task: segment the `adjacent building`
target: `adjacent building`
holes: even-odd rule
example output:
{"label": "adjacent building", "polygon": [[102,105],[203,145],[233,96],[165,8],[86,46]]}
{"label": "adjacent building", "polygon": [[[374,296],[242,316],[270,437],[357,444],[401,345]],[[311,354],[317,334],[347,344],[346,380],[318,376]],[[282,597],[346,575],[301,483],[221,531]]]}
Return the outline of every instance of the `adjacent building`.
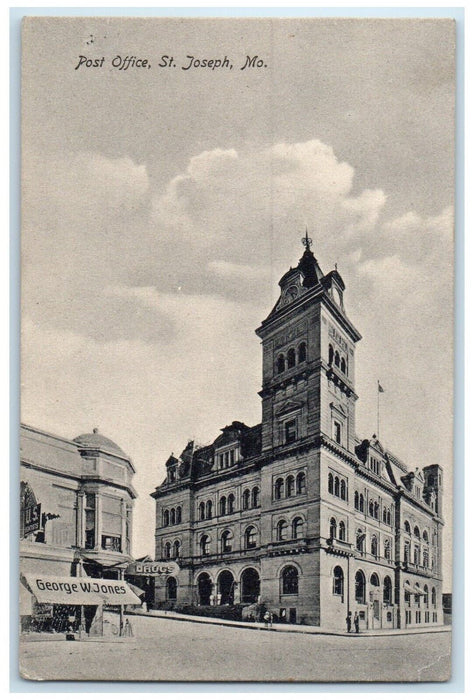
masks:
{"label": "adjacent building", "polygon": [[[135,471],[132,461],[114,442],[100,434],[97,430],[70,440],[23,424],[20,433],[21,480],[20,495],[20,572],[27,587],[21,586],[21,612],[23,616],[46,614],[35,598],[26,591],[32,576],[66,579],[70,577],[84,577],[107,579],[123,579],[123,573],[131,561],[132,511],[136,494],[131,482]],[[53,605],[49,605],[49,614],[53,615]]]}
{"label": "adjacent building", "polygon": [[177,560],[179,574],[156,578],[155,605],[190,603],[201,605],[261,602],[284,621],[315,624],[327,629],[345,629],[347,613],[359,615],[361,629],[410,627],[443,624],[441,575],[443,470],[438,464],[410,468],[383,446],[377,437],[359,439],[355,426],[356,389],[355,382],[356,345],[362,337],[345,312],[345,284],[337,269],[324,275],[305,237],[303,258],[281,278],[279,300],[257,330],[263,349],[262,423],[250,427],[238,421],[224,427],[214,443],[201,447],[190,441],[178,458],[172,454],[166,463],[166,480],[151,494],[156,502],[156,560]]}

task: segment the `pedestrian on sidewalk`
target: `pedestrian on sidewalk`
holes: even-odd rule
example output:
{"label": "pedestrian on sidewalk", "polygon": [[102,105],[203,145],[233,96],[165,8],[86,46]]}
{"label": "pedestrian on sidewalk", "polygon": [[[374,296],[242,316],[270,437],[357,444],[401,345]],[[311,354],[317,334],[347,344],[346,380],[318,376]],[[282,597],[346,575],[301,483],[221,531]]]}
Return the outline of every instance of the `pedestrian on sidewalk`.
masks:
{"label": "pedestrian on sidewalk", "polygon": [[354,623],[355,631],[358,635],[359,631],[359,616],[357,610],[354,616]]}
{"label": "pedestrian on sidewalk", "polygon": [[272,626],[271,613],[267,610],[264,615],[264,620],[266,630],[267,629]]}
{"label": "pedestrian on sidewalk", "polygon": [[349,610],[346,618],[347,632],[349,633],[351,632],[352,618],[352,612],[350,611]]}

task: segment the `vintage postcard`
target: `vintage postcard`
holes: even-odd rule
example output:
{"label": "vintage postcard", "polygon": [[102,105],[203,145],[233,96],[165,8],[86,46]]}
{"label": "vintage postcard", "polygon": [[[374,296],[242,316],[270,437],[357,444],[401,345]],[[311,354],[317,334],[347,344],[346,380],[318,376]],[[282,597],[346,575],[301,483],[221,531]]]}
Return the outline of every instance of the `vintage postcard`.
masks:
{"label": "vintage postcard", "polygon": [[21,438],[20,569],[20,673],[30,680],[211,681],[447,681],[451,672],[453,377],[455,21],[447,19],[213,19],[195,18],[27,17],[22,26]]}

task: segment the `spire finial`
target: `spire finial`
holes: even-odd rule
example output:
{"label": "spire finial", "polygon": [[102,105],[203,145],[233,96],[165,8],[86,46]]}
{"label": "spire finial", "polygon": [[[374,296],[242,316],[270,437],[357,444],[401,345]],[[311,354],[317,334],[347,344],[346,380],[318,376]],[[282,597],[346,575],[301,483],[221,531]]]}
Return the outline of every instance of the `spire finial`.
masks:
{"label": "spire finial", "polygon": [[310,251],[310,247],[312,243],[312,239],[308,237],[308,231],[306,226],[306,230],[305,237],[301,239],[301,241],[306,251]]}

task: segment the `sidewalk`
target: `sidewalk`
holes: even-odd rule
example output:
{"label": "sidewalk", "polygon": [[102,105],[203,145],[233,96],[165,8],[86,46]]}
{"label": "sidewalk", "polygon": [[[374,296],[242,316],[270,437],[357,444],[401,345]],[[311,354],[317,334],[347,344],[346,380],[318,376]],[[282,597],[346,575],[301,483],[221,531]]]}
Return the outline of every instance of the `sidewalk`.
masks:
{"label": "sidewalk", "polygon": [[337,632],[312,625],[300,625],[281,623],[274,623],[272,627],[266,628],[264,623],[251,622],[231,621],[223,619],[181,614],[170,611],[153,610],[146,612],[140,610],[135,612],[127,612],[127,615],[133,615],[172,619],[179,621],[183,621],[192,622],[200,624],[212,624],[217,625],[275,632],[290,632],[304,634],[313,634],[348,637],[369,637],[392,636],[406,635],[428,633],[438,633],[451,632],[451,626],[444,626],[411,628],[407,630],[403,629],[392,629],[366,630],[362,631],[357,635],[343,631]]}

